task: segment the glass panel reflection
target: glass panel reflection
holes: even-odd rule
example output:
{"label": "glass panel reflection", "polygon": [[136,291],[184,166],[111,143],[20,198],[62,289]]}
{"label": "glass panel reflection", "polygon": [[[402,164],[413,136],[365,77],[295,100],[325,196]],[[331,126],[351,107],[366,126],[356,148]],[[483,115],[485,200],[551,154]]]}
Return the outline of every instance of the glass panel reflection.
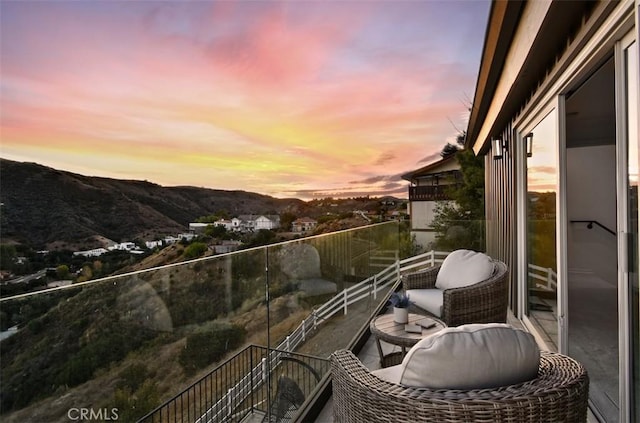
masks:
{"label": "glass panel reflection", "polygon": [[[1,298],[2,329],[0,347],[2,367],[0,399],[2,422],[43,421],[67,421],[69,409],[102,409],[101,420],[136,421],[164,403],[148,421],[195,421],[204,416],[217,416],[218,421],[233,421],[250,407],[264,409],[277,390],[283,370],[308,395],[328,369],[325,358],[336,349],[347,347],[399,278],[399,223],[389,222],[376,225],[177,263],[13,297]],[[266,345],[284,352],[268,352]],[[269,301],[265,290],[269,286]]]}
{"label": "glass panel reflection", "polygon": [[554,109],[532,131],[532,152],[527,158],[527,258],[528,267],[526,312],[532,323],[539,329],[539,333],[551,347],[557,350],[558,346],[556,236],[556,189],[558,177],[557,160],[558,143],[557,136],[556,114]]}

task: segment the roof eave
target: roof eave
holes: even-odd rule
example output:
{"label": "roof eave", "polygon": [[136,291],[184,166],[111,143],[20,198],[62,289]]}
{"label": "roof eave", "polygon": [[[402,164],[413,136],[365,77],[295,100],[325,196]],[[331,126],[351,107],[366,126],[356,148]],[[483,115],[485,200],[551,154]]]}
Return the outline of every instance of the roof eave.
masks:
{"label": "roof eave", "polygon": [[514,34],[519,22],[524,5],[524,1],[493,1],[489,15],[484,44],[472,108],[467,129],[466,148],[472,148],[474,142],[480,131],[485,116],[490,106],[494,91],[499,80],[511,43]]}

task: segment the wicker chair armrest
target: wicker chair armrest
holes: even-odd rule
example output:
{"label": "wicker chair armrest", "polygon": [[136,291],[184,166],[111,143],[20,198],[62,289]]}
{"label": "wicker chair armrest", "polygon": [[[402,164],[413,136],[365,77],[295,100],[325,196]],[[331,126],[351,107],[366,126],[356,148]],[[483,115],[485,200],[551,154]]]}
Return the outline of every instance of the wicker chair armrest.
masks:
{"label": "wicker chair armrest", "polygon": [[450,327],[468,323],[479,323],[506,322],[508,303],[508,269],[504,263],[496,260],[496,272],[488,279],[470,286],[445,290],[443,296],[443,319]]}
{"label": "wicker chair armrest", "polygon": [[332,375],[335,380],[336,375],[342,375],[358,382],[367,384],[379,382],[387,383],[373,375],[369,369],[365,367],[361,361],[354,355],[352,351],[343,349],[335,351],[330,358],[332,365]]}
{"label": "wicker chair armrest", "polygon": [[333,395],[333,417],[335,422],[340,423],[348,422],[355,423],[374,421],[389,422],[412,422],[418,420],[401,418],[402,412],[397,410],[411,410],[420,396],[416,397],[416,389],[393,384],[379,378],[370,372],[350,350],[338,350],[331,355],[331,364]]}
{"label": "wicker chair armrest", "polygon": [[406,274],[402,276],[402,282],[404,290],[415,289],[430,289],[435,287],[436,278],[439,270],[440,270],[440,266],[436,266],[422,271],[411,273]]}

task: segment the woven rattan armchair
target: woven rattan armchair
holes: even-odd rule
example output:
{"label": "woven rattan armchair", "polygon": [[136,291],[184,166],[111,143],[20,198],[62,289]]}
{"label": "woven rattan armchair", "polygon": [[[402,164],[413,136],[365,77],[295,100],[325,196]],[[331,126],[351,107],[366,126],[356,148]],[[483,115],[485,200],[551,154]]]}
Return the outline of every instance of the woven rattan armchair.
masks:
{"label": "woven rattan armchair", "polygon": [[[456,326],[473,323],[506,323],[508,304],[508,268],[504,263],[498,260],[493,260],[495,270],[490,278],[476,284],[462,288],[446,289],[443,294],[442,314],[438,317],[449,326]],[[402,282],[404,290],[419,289],[435,289],[436,279],[440,266],[436,266],[423,271],[403,275]]]}
{"label": "woven rattan armchair", "polygon": [[371,373],[351,351],[339,350],[332,355],[333,411],[334,421],[339,423],[384,422],[432,422],[436,423],[459,422],[541,422],[586,422],[589,380],[585,368],[572,358],[554,352],[541,352],[538,377],[528,382],[494,389],[470,390],[440,390],[405,387],[388,382]]}

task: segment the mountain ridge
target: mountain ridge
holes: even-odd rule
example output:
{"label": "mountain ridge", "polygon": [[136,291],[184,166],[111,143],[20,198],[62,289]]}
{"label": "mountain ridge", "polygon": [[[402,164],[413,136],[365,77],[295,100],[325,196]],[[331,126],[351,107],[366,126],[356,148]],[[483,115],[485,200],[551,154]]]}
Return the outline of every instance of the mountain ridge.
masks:
{"label": "mountain ridge", "polygon": [[303,200],[293,198],[281,199],[248,191],[236,190],[232,191],[188,186],[165,187],[148,181],[126,180],[89,176],[56,169],[30,162],[19,162],[0,158],[0,237],[3,243],[11,242],[29,245],[41,249],[71,249],[94,248],[102,243],[105,238],[116,241],[132,240],[137,238],[146,240],[187,231],[188,223],[199,217],[225,211],[232,215],[296,212],[306,204]]}

